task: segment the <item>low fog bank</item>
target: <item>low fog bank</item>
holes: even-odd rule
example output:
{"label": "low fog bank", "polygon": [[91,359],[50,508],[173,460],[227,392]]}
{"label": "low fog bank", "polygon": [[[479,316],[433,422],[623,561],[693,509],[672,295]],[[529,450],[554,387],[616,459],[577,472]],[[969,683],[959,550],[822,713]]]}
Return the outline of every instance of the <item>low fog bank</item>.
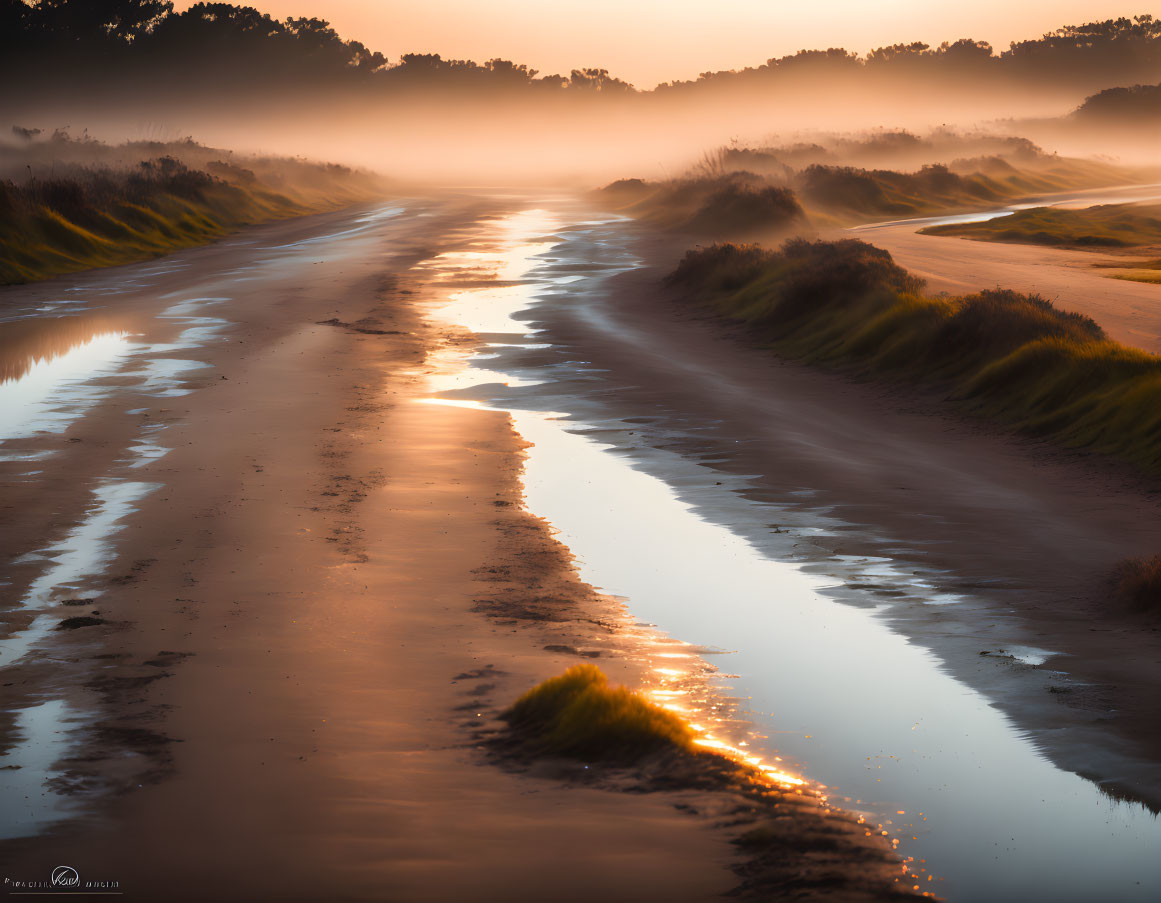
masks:
{"label": "low fog bank", "polygon": [[353,168],[340,164],[285,155],[238,152],[233,149],[201,143],[188,136],[176,140],[132,139],[117,141],[102,140],[85,129],[76,134],[66,127],[50,130],[13,124],[7,134],[0,135],[0,180],[19,184],[31,180],[88,179],[99,173],[114,176],[139,170],[143,164],[171,161],[219,180],[240,184],[259,184],[297,196],[341,194],[345,190],[354,188],[362,194],[386,190],[387,183],[371,170]]}
{"label": "low fog bank", "polygon": [[[902,169],[998,152],[1008,143],[1030,139],[1047,150],[1085,156],[1094,154],[1129,165],[1161,164],[1161,143],[1132,126],[1114,132],[1105,124],[1069,118],[993,121],[944,106],[939,117],[891,103],[861,104],[857,113],[833,106],[788,100],[781,109],[769,104],[694,105],[666,110],[646,107],[638,97],[600,103],[536,104],[518,100],[478,102],[444,97],[398,101],[368,109],[361,101],[299,96],[224,104],[155,107],[135,104],[27,109],[0,112],[0,129],[7,133],[11,125],[50,133],[63,125],[108,142],[178,139],[191,134],[200,142],[246,154],[298,156],[371,169],[399,181],[460,187],[546,184],[588,188],[622,177],[665,178],[680,174],[698,161],[707,149],[727,144],[739,148],[794,147],[823,149],[811,162]],[[10,155],[25,146],[16,136],[2,136]],[[868,133],[886,135],[879,143],[861,144]]]}
{"label": "low fog bank", "polygon": [[[899,44],[858,53],[840,49],[806,50],[747,69],[707,73],[694,80],[639,90],[602,68],[577,68],[566,74],[543,74],[511,60],[446,60],[435,54],[408,54],[394,62],[357,41],[341,37],[322,19],[275,20],[255,8],[203,3],[177,14],[167,2],[56,0],[52,4],[0,3],[0,78],[22,87],[0,96],[0,127],[83,130],[110,143],[195,136],[199,141],[248,153],[295,155],[366,167],[403,179],[454,185],[541,183],[593,185],[630,173],[657,179],[683,170],[709,146],[813,142],[812,133],[855,132],[882,126],[925,133],[940,129],[1025,136],[1054,149],[1123,157],[1128,162],[1149,162],[1161,155],[1161,147],[1137,113],[1142,97],[1106,96],[1108,91],[1161,82],[1161,23],[1146,15],[1061,28],[1002,50],[966,37],[939,45]],[[899,156],[852,163],[905,167],[938,161],[930,155],[909,157],[898,147]],[[1115,107],[1123,126],[1110,131],[1101,110]]]}

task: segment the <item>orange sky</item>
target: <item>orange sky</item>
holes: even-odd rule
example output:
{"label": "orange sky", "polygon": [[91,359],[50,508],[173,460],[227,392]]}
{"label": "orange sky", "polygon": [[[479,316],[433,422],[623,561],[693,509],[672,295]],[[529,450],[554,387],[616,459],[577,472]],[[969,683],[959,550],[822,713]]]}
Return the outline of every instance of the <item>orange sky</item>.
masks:
{"label": "orange sky", "polygon": [[[880,45],[918,40],[933,44],[966,36],[988,41],[1003,49],[1014,39],[1036,37],[1059,26],[1144,12],[1145,2],[1124,8],[1098,0],[963,0],[952,5],[945,0],[622,0],[276,0],[242,0],[274,16],[315,16],[329,20],[344,37],[355,38],[393,59],[403,52],[438,52],[446,58],[509,58],[548,73],[588,66],[601,66],[643,88],[671,79],[695,77],[701,71],[744,67],[801,49],[840,46],[861,52]],[[179,10],[192,4],[179,1]]]}

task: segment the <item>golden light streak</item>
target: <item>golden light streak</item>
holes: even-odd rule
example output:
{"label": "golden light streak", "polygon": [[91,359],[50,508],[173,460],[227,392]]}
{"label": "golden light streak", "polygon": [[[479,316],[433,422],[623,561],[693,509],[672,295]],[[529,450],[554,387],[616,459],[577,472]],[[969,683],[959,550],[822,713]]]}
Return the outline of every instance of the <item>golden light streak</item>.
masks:
{"label": "golden light streak", "polygon": [[[756,755],[745,740],[731,742],[716,735],[704,723],[725,722],[717,713],[725,706],[711,693],[707,692],[697,673],[669,667],[653,666],[651,671],[662,676],[663,686],[647,689],[647,694],[658,700],[661,706],[672,711],[701,714],[700,720],[689,719],[688,724],[699,736],[692,741],[698,746],[721,754],[760,773],[766,780],[783,787],[803,788],[808,782],[803,778],[767,762],[761,755]],[[691,652],[657,652],[649,650],[649,658],[680,658],[697,659]],[[682,699],[689,706],[676,704],[673,699]],[[827,798],[819,793],[820,804],[826,804]],[[700,701],[693,696],[693,689],[699,690]],[[782,757],[774,756],[773,761],[780,762]],[[673,685],[682,683],[688,686],[684,688]],[[816,789],[825,789],[825,785],[816,785]],[[651,644],[660,644],[654,639]]]}

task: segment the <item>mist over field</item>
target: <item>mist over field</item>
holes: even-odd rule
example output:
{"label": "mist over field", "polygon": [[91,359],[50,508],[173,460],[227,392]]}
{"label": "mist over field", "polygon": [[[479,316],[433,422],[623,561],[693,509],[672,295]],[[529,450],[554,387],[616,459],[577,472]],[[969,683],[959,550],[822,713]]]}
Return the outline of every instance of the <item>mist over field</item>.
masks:
{"label": "mist over field", "polygon": [[437,54],[411,54],[392,61],[356,40],[344,40],[322,18],[277,20],[251,7],[199,3],[178,14],[162,2],[84,4],[57,0],[30,7],[19,0],[7,0],[0,14],[0,73],[14,86],[0,101],[0,120],[49,132],[64,125],[109,141],[182,138],[238,150],[298,154],[375,168],[402,178],[444,181],[606,180],[627,174],[655,177],[683,169],[708,149],[731,142],[746,146],[809,140],[819,133],[905,128],[922,133],[944,128],[1025,136],[1070,152],[1094,151],[1148,161],[1158,153],[1151,129],[1137,125],[1137,95],[1119,105],[1117,119],[1128,117],[1114,148],[1107,145],[1107,120],[1087,98],[1102,91],[1161,82],[1161,23],[1147,15],[1065,27],[1002,49],[954,35],[938,47],[915,43],[875,48],[803,50],[756,68],[706,73],[697,79],[652,86],[630,85],[592,59],[565,73],[541,73],[509,60],[445,60]]}
{"label": "mist over field", "polygon": [[948,900],[952,903],[1158,903],[1161,880],[1161,19],[1090,0],[783,4],[765,0],[597,0],[573,6],[525,0],[262,0],[263,6],[159,0],[0,0],[0,875],[5,893],[110,893],[146,903],[383,903],[742,903]]}

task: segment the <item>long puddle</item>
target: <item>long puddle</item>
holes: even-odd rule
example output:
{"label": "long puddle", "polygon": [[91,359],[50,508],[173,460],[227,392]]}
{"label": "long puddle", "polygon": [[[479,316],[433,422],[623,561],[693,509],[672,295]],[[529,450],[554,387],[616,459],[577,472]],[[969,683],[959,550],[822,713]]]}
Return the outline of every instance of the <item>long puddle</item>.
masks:
{"label": "long puddle", "polygon": [[[611,273],[634,264],[616,220],[567,222],[567,213],[533,210],[482,224],[477,249],[432,260],[428,265],[454,285],[457,277],[470,287],[450,291],[431,315],[447,325],[471,329],[485,342],[480,353],[451,352],[433,364],[433,402],[506,409],[530,446],[523,478],[528,508],[553,523],[588,583],[625,599],[632,614],[678,640],[724,651],[714,661],[732,675],[716,679],[723,692],[743,702],[753,726],[746,736],[721,729],[728,742],[828,787],[833,801],[862,813],[896,839],[923,887],[955,901],[1161,899],[1161,821],[1139,804],[1118,801],[1089,781],[1056,767],[1015,724],[983,695],[951,675],[936,654],[896,631],[886,616],[893,604],[868,591],[862,599],[840,601],[826,590],[840,579],[769,555],[747,537],[744,524],[778,522],[782,513],[742,497],[703,464],[657,447],[648,470],[606,438],[608,426],[569,418],[536,403],[538,389],[518,364],[522,353],[545,348],[551,337],[530,329],[523,320],[537,302],[565,294],[579,305]],[[663,671],[658,698],[690,706],[691,717],[712,723],[716,715],[681,697],[681,659]],[[871,575],[914,583],[914,577],[887,559],[853,563]],[[1042,662],[1047,650],[1016,650],[1028,662]],[[700,515],[706,510],[734,513],[709,520]]]}

